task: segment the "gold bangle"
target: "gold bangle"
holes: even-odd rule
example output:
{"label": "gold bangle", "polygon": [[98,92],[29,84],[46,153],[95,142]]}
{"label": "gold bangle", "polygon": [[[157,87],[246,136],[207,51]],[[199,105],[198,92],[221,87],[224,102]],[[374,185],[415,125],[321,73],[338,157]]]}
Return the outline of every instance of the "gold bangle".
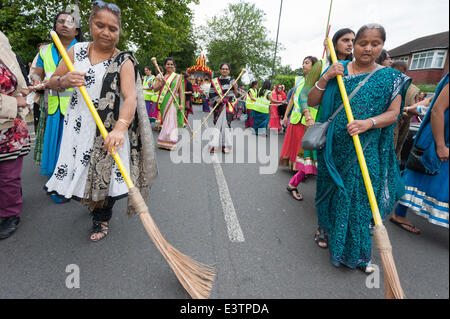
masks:
{"label": "gold bangle", "polygon": [[128,128],[131,124],[132,123],[123,119],[119,119],[118,122],[120,122],[126,126]]}

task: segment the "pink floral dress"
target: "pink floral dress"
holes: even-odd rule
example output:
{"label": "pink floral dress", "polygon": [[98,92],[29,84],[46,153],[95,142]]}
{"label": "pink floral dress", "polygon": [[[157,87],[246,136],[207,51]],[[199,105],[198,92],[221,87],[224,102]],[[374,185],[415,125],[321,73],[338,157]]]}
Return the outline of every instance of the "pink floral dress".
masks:
{"label": "pink floral dress", "polygon": [[[30,149],[30,143],[27,124],[25,120],[17,117],[14,121],[14,126],[8,129],[0,130],[0,161],[14,160],[29,153]],[[15,77],[0,59],[0,94],[12,96],[17,87],[17,81]]]}

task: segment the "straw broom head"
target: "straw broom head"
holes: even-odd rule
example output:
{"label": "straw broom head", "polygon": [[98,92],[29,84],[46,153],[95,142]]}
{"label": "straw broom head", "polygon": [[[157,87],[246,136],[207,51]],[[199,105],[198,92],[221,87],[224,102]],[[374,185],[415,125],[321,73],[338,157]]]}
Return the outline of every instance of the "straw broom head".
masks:
{"label": "straw broom head", "polygon": [[176,275],[182,285],[193,299],[205,299],[209,298],[212,288],[213,282],[215,278],[215,272],[212,267],[199,263],[180,252],[168,243],[160,232],[155,223],[150,215],[148,208],[139,191],[136,187],[129,190],[129,197],[130,201],[140,218],[147,232]]}
{"label": "straw broom head", "polygon": [[382,261],[385,283],[386,299],[404,299],[406,298],[400,283],[392,252],[392,247],[388,235],[387,231],[384,225],[380,225],[374,227],[374,236]]}

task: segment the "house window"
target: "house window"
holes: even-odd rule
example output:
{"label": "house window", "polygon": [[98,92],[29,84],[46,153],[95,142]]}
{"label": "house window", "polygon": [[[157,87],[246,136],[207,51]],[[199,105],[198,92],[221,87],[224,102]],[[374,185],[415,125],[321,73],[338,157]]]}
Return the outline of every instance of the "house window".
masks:
{"label": "house window", "polygon": [[412,61],[410,69],[412,70],[429,69],[434,68],[441,69],[444,67],[445,59],[447,54],[447,50],[432,50],[434,51],[429,51],[418,53],[413,54]]}

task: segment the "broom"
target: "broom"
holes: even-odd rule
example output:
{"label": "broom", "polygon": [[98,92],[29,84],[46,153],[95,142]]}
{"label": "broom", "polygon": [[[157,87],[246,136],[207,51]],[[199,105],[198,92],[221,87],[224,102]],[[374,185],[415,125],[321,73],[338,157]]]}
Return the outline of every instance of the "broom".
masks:
{"label": "broom", "polygon": [[[193,140],[196,134],[200,131],[203,126],[207,121],[212,114],[213,114],[215,110],[219,105],[220,104],[219,101],[217,101],[215,106],[206,118],[201,124],[199,128],[194,132],[191,138],[191,142]],[[241,73],[240,74],[236,80],[235,79],[234,83],[238,83],[239,79],[248,71],[246,69],[242,69]],[[230,91],[233,87],[232,84],[230,87],[223,96],[221,96],[222,99],[227,96]]]}
{"label": "broom", "polygon": [[[151,216],[148,208],[139,190],[135,187],[118,154],[113,150],[113,157],[129,189],[129,200],[139,216],[147,232],[158,249],[167,261],[182,285],[193,299],[204,299],[209,298],[215,276],[214,268],[198,263],[180,252],[168,243],[160,232],[157,226]],[[83,86],[79,88],[91,112],[102,135],[105,140],[108,134],[100,118],[96,109],[91,100],[85,87]],[[74,67],[56,32],[52,31],[51,35],[65,62],[71,72],[75,71]]]}
{"label": "broom", "polygon": [[[352,137],[353,138],[365,185],[371,207],[373,218],[375,222],[374,235],[376,242],[382,261],[384,273],[385,287],[385,294],[387,299],[404,299],[405,297],[399,278],[392,253],[392,248],[387,231],[382,221],[376,199],[365,159],[361,145],[361,143],[358,135]],[[347,115],[349,123],[354,121],[354,119],[342,75],[338,75],[337,79]],[[331,38],[327,38],[332,60],[333,64],[338,62],[335,50]]]}
{"label": "broom", "polygon": [[[332,10],[333,0],[330,1],[330,6],[329,11],[327,25],[325,37],[326,39],[327,37],[328,39],[331,28],[330,22],[331,14]],[[324,48],[322,59],[325,58],[326,50],[326,48]]]}
{"label": "broom", "polygon": [[[189,122],[184,113],[183,110],[180,105],[169,85],[167,82],[164,82],[171,94],[181,113],[182,113],[185,120],[191,132],[192,135],[193,133],[193,132],[192,128],[189,123]],[[151,60],[155,65],[158,72],[159,73],[162,75],[162,73],[157,62],[157,60],[154,56]]]}

